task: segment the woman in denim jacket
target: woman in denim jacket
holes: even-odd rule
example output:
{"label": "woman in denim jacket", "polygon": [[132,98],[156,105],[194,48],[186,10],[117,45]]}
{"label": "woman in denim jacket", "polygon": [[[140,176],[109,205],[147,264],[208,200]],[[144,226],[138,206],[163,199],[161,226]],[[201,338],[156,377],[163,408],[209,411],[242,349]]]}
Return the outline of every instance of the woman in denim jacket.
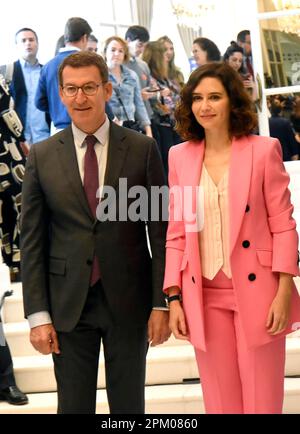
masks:
{"label": "woman in denim jacket", "polygon": [[145,131],[146,135],[152,137],[151,123],[141,96],[141,90],[138,77],[136,73],[128,68],[123,64],[129,61],[129,54],[126,41],[117,36],[112,36],[106,40],[104,48],[104,54],[109,70],[109,78],[113,85],[113,93],[110,101],[110,105],[119,123],[137,130],[137,121],[143,131]]}

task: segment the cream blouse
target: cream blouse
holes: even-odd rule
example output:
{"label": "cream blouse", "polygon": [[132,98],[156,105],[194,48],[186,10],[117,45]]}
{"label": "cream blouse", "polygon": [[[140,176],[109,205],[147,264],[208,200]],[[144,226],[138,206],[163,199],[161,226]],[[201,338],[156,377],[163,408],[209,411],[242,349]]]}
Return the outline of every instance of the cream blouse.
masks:
{"label": "cream blouse", "polygon": [[229,170],[226,171],[222,178],[216,186],[203,163],[200,183],[200,187],[204,193],[204,224],[203,229],[199,234],[199,240],[202,275],[206,278],[212,280],[221,269],[229,279],[232,277],[230,263],[230,248],[229,225],[229,197],[228,192]]}

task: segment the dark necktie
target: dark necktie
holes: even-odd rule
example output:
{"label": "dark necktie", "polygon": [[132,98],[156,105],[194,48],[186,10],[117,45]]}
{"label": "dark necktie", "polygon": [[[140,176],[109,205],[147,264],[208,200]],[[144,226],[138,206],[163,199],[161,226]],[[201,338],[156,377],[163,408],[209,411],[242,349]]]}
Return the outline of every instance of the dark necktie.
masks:
{"label": "dark necktie", "polygon": [[[99,187],[98,165],[97,158],[95,151],[94,146],[97,141],[96,137],[92,135],[87,135],[85,141],[87,147],[84,159],[84,188],[90,209],[94,217],[96,218],[96,209],[98,205],[99,201],[96,196],[97,191]],[[100,279],[100,275],[99,264],[97,259],[95,255],[94,255],[92,267],[90,282],[91,287]]]}

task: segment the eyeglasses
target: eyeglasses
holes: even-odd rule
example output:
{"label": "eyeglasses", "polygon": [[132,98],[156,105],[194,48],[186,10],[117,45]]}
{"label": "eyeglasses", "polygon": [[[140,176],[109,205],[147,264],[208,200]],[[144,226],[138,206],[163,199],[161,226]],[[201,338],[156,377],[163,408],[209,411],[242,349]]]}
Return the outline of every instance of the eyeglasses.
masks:
{"label": "eyeglasses", "polygon": [[107,82],[103,82],[98,84],[94,83],[87,83],[82,86],[68,85],[62,87],[62,90],[65,96],[70,97],[74,97],[78,94],[78,90],[81,89],[83,93],[87,96],[91,96],[95,95],[98,89],[101,85],[106,83]]}

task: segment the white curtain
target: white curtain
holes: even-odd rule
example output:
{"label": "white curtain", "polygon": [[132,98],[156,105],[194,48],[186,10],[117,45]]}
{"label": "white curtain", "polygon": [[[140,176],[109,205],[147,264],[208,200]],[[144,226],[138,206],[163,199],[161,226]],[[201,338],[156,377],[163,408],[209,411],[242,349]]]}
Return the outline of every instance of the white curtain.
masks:
{"label": "white curtain", "polygon": [[144,27],[150,32],[153,13],[153,0],[136,0],[136,4],[138,17],[138,24]]}
{"label": "white curtain", "polygon": [[197,31],[193,29],[193,28],[186,25],[181,24],[177,24],[178,29],[185,51],[188,58],[191,56],[192,50],[192,46],[193,42],[197,37],[201,36],[201,31],[200,27],[198,31]]}

